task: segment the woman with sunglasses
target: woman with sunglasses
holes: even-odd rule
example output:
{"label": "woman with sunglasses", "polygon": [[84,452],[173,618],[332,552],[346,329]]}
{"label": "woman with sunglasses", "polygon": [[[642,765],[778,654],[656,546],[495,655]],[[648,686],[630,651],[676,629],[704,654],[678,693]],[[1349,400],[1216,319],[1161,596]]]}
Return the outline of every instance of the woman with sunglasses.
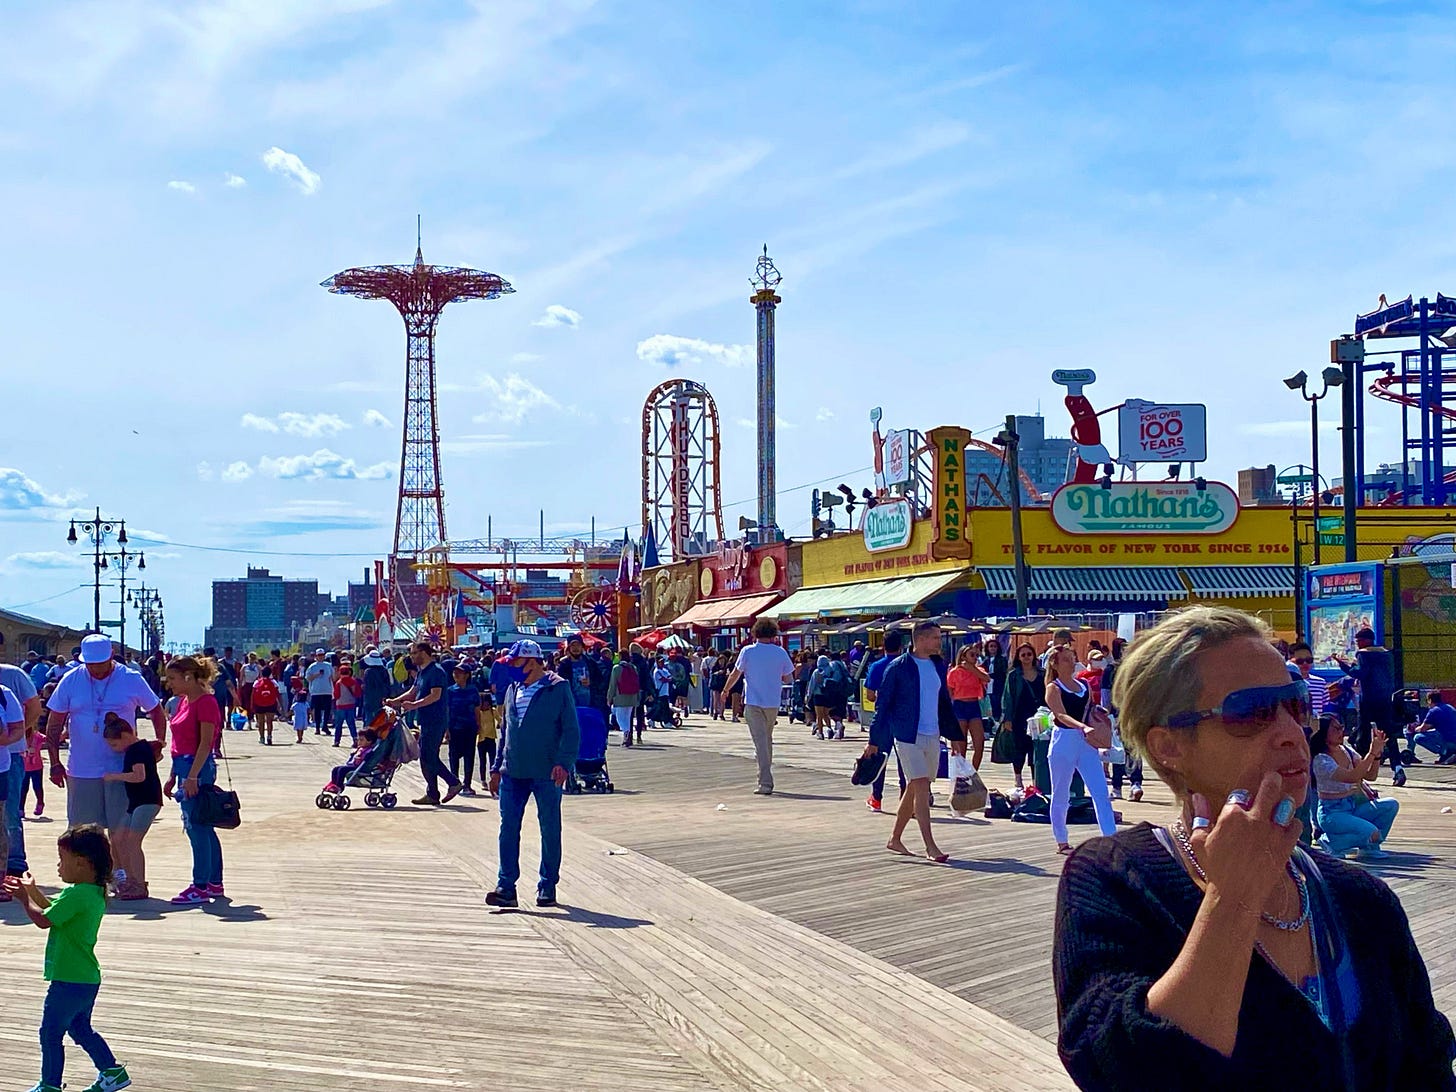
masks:
{"label": "woman with sunglasses", "polygon": [[1024,643],[1017,647],[1014,664],[1008,670],[1003,704],[1004,728],[1008,726],[1012,733],[1014,746],[1012,758],[1016,789],[1024,789],[1022,769],[1033,753],[1028,728],[1028,720],[1042,704],[1046,687],[1045,678],[1032,644]]}
{"label": "woman with sunglasses", "polygon": [[1197,606],[1168,616],[1131,646],[1113,686],[1124,743],[1138,751],[1175,793],[1177,815],[1165,828],[1145,824],[1079,848],[1066,863],[1059,891],[1053,970],[1059,1010],[1059,1052],[1070,1074],[1082,1089],[1124,1089],[1136,1073],[1156,1073],[1163,1085],[1190,1092],[1230,1089],[1456,1089],[1451,1067],[1456,1048],[1449,1023],[1434,1006],[1428,977],[1399,901],[1383,883],[1355,865],[1297,848],[1301,825],[1293,814],[1309,787],[1309,751],[1303,728],[1307,692],[1291,678],[1262,621],[1231,608]]}
{"label": "woman with sunglasses", "polygon": [[1332,856],[1345,857],[1357,850],[1361,858],[1382,858],[1388,855],[1381,847],[1388,836],[1399,808],[1399,801],[1389,798],[1374,798],[1366,791],[1364,782],[1376,780],[1382,761],[1386,736],[1378,729],[1373,730],[1369,752],[1363,758],[1346,741],[1343,725],[1333,717],[1325,718],[1311,737],[1312,769],[1318,792],[1316,817],[1320,831],[1319,846]]}
{"label": "woman with sunglasses", "polygon": [[1100,753],[1089,741],[1088,734],[1096,731],[1098,718],[1107,719],[1107,712],[1096,704],[1090,684],[1077,678],[1077,657],[1072,645],[1060,645],[1051,649],[1046,666],[1048,680],[1045,689],[1045,703],[1056,721],[1047,757],[1051,779],[1050,821],[1060,854],[1070,854],[1072,850],[1068,840],[1067,817],[1074,774],[1080,774],[1093,803],[1101,834],[1108,837],[1116,833],[1116,823]]}

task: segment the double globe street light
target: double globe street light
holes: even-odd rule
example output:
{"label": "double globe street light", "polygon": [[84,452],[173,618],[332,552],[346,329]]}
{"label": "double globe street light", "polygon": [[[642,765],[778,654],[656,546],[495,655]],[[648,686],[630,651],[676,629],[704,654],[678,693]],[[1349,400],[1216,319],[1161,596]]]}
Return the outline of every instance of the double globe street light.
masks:
{"label": "double globe street light", "polygon": [[[1343,371],[1340,367],[1332,365],[1323,369],[1321,376],[1323,384],[1318,394],[1311,394],[1308,389],[1309,377],[1303,369],[1283,381],[1287,388],[1298,392],[1310,404],[1311,430],[1312,511],[1314,543],[1314,564],[1320,564],[1320,491],[1318,419],[1318,403],[1334,388],[1342,386],[1345,380]],[[1352,488],[1348,479],[1344,484],[1345,489]]]}

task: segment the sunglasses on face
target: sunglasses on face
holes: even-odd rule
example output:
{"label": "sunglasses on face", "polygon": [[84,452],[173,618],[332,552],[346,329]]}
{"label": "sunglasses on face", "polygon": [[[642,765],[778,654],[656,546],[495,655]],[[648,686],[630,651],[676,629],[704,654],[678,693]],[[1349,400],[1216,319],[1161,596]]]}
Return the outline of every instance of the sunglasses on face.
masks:
{"label": "sunglasses on face", "polygon": [[1291,682],[1285,685],[1248,688],[1229,693],[1218,706],[1207,710],[1196,710],[1175,714],[1168,719],[1168,727],[1179,729],[1194,728],[1207,719],[1219,718],[1230,733],[1236,735],[1255,735],[1274,724],[1281,711],[1286,712],[1296,721],[1302,724],[1306,721],[1310,708],[1307,689],[1300,683]]}
{"label": "sunglasses on face", "polygon": [[1312,657],[1299,657],[1294,660],[1295,665],[1311,665],[1315,662]]}

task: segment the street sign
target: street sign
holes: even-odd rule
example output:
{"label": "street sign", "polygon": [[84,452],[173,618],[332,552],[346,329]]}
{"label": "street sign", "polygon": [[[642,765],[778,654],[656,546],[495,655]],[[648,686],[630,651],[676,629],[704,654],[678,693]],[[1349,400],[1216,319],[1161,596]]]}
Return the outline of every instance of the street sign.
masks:
{"label": "street sign", "polygon": [[1343,546],[1345,542],[1344,528],[1342,516],[1334,517],[1320,517],[1317,522],[1318,541],[1320,545]]}
{"label": "street sign", "polygon": [[1311,480],[1311,476],[1300,474],[1289,474],[1287,475],[1279,475],[1276,479],[1277,484],[1285,485],[1308,484]]}

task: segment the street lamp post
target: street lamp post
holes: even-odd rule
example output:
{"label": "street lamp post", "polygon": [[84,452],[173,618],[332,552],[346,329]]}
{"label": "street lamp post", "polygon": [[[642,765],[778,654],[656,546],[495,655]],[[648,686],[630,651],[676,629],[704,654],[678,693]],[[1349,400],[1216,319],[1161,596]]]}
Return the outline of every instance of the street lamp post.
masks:
{"label": "street lamp post", "polygon": [[127,570],[134,559],[139,570],[145,570],[146,566],[144,553],[135,553],[127,551],[124,546],[119,551],[101,552],[101,569],[108,569],[110,560],[114,559],[119,573],[120,586],[118,603],[119,631],[119,641],[122,647],[122,656],[124,660],[126,648],[125,639],[127,594],[126,590]]}
{"label": "street lamp post", "polygon": [[78,543],[78,530],[93,545],[94,632],[101,632],[101,572],[107,567],[103,547],[106,540],[115,534],[118,544],[125,546],[127,539],[124,519],[103,519],[98,506],[94,518],[80,521],[71,519],[67,541],[72,544]]}
{"label": "street lamp post", "polygon": [[[1323,384],[1319,394],[1310,394],[1307,388],[1309,377],[1303,370],[1284,380],[1285,386],[1298,392],[1310,404],[1312,461],[1312,516],[1314,527],[1314,562],[1317,566],[1321,562],[1320,545],[1319,512],[1320,511],[1318,413],[1318,403],[1333,388],[1340,387],[1344,382],[1344,373],[1340,367],[1331,365],[1321,372]],[[1343,487],[1348,490],[1352,487],[1352,482],[1346,481]]]}

